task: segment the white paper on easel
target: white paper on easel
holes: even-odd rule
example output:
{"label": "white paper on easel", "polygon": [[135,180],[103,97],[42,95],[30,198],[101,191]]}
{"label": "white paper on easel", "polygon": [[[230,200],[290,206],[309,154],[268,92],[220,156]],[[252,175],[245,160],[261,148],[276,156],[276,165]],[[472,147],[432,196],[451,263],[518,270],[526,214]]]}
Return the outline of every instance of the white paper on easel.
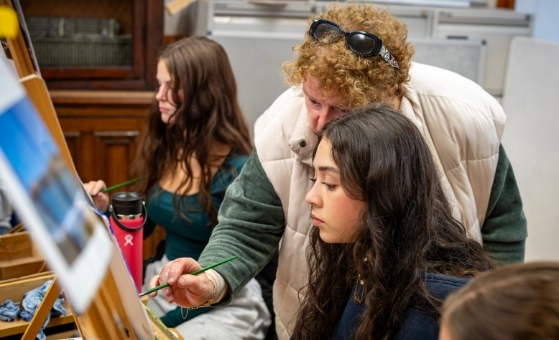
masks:
{"label": "white paper on easel", "polygon": [[95,216],[87,202],[80,187],[64,161],[56,144],[17,78],[13,76],[4,62],[0,59],[0,131],[0,175],[7,188],[19,217],[24,221],[35,243],[40,250],[48,265],[57,275],[60,283],[74,309],[78,314],[86,311],[106,273],[113,249],[110,238],[105,228]]}

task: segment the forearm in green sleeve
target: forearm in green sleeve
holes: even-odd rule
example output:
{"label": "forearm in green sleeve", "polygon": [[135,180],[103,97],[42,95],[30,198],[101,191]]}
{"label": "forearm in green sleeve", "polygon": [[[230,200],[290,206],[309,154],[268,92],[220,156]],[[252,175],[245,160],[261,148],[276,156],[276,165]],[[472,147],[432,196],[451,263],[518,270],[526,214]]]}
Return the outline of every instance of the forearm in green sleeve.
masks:
{"label": "forearm in green sleeve", "polygon": [[281,202],[262,167],[255,149],[240,173],[240,174],[228,188],[218,214],[219,223],[214,229],[208,244],[199,258],[199,263],[203,266],[207,266],[237,254],[237,259],[214,268],[226,281],[232,294],[241,287],[259,272],[269,261],[277,248],[285,227],[285,219]]}
{"label": "forearm in green sleeve", "polygon": [[497,264],[504,264],[523,261],[525,254],[525,242],[527,235],[527,222],[523,210],[523,206],[518,187],[511,164],[501,144],[499,151],[499,157],[494,182],[492,188],[487,214],[481,230],[484,245],[491,257],[495,260]]}

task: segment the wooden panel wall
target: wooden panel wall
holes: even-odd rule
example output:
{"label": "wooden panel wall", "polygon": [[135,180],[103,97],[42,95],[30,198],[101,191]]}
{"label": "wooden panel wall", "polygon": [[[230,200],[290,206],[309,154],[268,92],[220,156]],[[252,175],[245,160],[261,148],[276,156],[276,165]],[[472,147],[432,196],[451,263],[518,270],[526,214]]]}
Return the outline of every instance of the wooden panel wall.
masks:
{"label": "wooden panel wall", "polygon": [[[85,182],[101,179],[109,186],[123,182],[132,178],[130,171],[137,149],[140,135],[145,127],[147,114],[152,102],[153,92],[120,92],[98,91],[50,91],[51,97],[73,160],[81,180]],[[158,227],[153,235],[144,241],[144,258],[153,254],[159,241],[164,238],[164,230]],[[125,187],[117,191],[131,190],[131,187]]]}

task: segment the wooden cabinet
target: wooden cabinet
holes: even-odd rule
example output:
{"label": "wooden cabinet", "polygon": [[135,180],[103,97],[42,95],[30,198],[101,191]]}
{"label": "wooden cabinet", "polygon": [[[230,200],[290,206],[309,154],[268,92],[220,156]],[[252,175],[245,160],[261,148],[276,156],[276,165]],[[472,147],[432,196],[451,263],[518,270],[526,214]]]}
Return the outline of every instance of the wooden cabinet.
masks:
{"label": "wooden cabinet", "polygon": [[21,6],[42,75],[49,89],[142,90],[154,90],[156,85],[155,76],[158,55],[163,39],[163,0],[38,0],[20,0]]}
{"label": "wooden cabinet", "polygon": [[[35,54],[40,72],[47,85],[67,143],[79,176],[84,182],[102,179],[110,186],[131,179],[130,169],[136,154],[139,137],[144,128],[146,115],[151,104],[156,82],[157,57],[163,43],[163,0],[14,0],[14,5],[19,7],[24,16],[32,47],[31,55]],[[164,236],[163,230],[159,227],[152,236],[144,242],[144,258],[154,253],[157,244]],[[118,191],[132,190],[125,187]]]}
{"label": "wooden cabinet", "polygon": [[153,92],[116,92],[94,91],[51,91],[51,97],[78,173],[84,182],[92,180],[103,179],[109,186],[123,182],[130,179],[130,168],[135,156],[139,137],[144,127],[146,121],[145,117],[151,104]]}
{"label": "wooden cabinet", "polygon": [[[35,56],[41,75],[48,87],[54,107],[79,176],[83,182],[102,179],[110,186],[131,179],[130,169],[136,155],[139,138],[146,123],[145,117],[151,105],[156,83],[157,58],[163,44],[163,0],[12,0],[23,14],[31,42],[30,54]],[[156,245],[165,234],[159,227],[151,238],[147,239],[144,246],[144,258],[154,253]],[[130,186],[117,191],[133,190]]]}
{"label": "wooden cabinet", "polygon": [[[130,169],[136,154],[140,135],[144,129],[147,121],[146,116],[152,103],[154,92],[121,91],[117,92],[101,91],[49,91],[77,171],[82,181],[86,182],[94,180],[103,179],[108,186],[114,185],[131,179]],[[153,254],[159,241],[164,238],[164,232],[161,228],[157,228],[153,235],[144,242],[144,258]],[[131,187],[124,187],[117,191],[131,190]]]}

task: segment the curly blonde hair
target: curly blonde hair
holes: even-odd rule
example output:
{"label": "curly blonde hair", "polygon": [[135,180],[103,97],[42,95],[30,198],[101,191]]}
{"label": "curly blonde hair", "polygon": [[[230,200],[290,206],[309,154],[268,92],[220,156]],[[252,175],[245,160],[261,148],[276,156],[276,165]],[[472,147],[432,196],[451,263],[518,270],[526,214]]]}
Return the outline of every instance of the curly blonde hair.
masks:
{"label": "curly blonde hair", "polygon": [[338,91],[342,100],[341,106],[348,108],[355,108],[364,107],[376,102],[387,102],[395,83],[399,86],[395,94],[400,95],[401,84],[409,81],[409,71],[414,50],[412,44],[407,42],[407,27],[386,9],[381,9],[371,4],[363,3],[337,3],[327,7],[324,13],[318,14],[310,19],[309,24],[317,18],[322,18],[338,23],[346,32],[361,30],[377,35],[399,64],[399,70],[395,69],[380,56],[370,57],[360,57],[346,48],[346,39],[341,39],[334,43],[328,44],[315,41],[307,32],[303,43],[294,47],[294,51],[298,54],[297,58],[284,64],[283,68],[286,75],[286,82],[291,85],[300,86],[305,79],[306,75],[311,75],[317,79],[320,85],[321,95],[327,95],[333,91]]}

